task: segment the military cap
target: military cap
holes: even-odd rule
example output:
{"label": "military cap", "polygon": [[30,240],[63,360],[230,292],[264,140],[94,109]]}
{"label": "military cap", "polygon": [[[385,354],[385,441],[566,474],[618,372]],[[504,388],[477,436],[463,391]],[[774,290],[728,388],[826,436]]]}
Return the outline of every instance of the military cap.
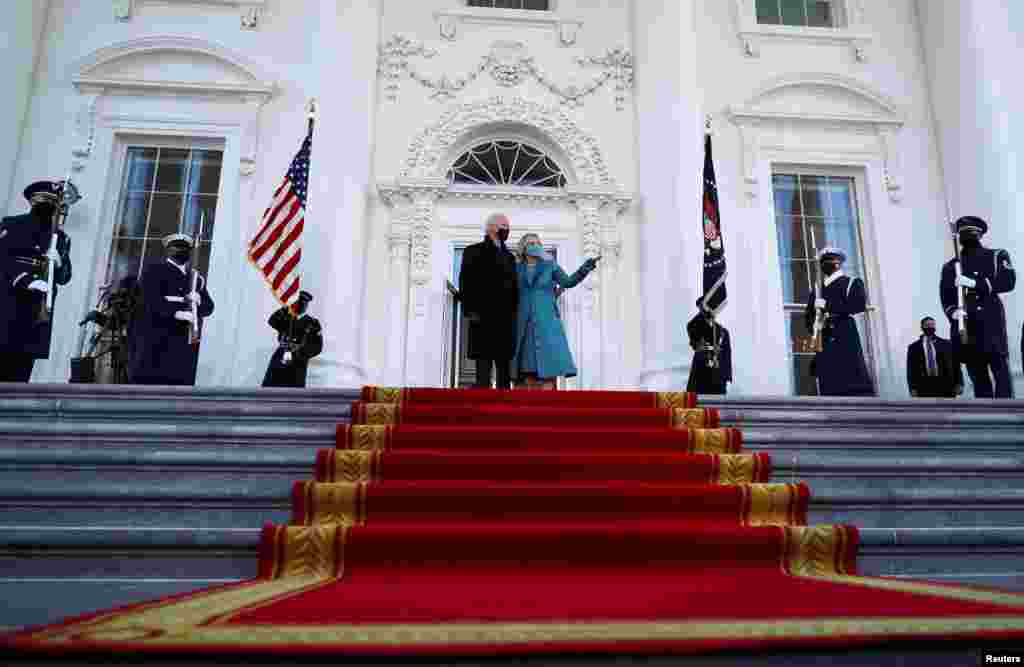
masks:
{"label": "military cap", "polygon": [[61,192],[63,188],[62,181],[41,180],[33,183],[24,189],[23,195],[30,203],[43,202],[57,203]]}
{"label": "military cap", "polygon": [[978,232],[983,235],[987,233],[988,227],[986,222],[981,218],[974,216],[963,216],[956,221],[956,227],[957,233],[973,230]]}
{"label": "military cap", "polygon": [[192,237],[186,234],[180,233],[176,233],[165,236],[162,240],[163,246],[166,248],[175,242],[184,243],[191,248],[194,245],[194,241]]}
{"label": "military cap", "polygon": [[847,258],[846,254],[839,248],[829,246],[822,249],[818,254],[817,258],[819,262],[830,257],[838,258],[840,262],[845,262]]}
{"label": "military cap", "polygon": [[298,299],[301,301],[309,302],[313,300],[312,294],[307,291],[303,290],[300,291]]}

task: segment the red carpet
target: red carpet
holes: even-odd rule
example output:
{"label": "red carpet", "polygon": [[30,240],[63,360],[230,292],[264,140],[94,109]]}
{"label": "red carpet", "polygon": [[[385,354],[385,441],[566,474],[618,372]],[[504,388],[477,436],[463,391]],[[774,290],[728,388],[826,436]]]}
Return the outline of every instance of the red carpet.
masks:
{"label": "red carpet", "polygon": [[741,438],[735,429],[694,428],[695,422],[717,427],[717,412],[694,409],[690,395],[677,394],[670,400],[642,392],[460,392],[367,388],[353,411],[358,425],[339,427],[337,449],[318,453],[313,480],[294,484],[291,525],[264,527],[257,580],[77,619],[8,637],[7,644],[25,650],[55,653],[94,651],[273,653],[448,655],[593,651],[625,654],[872,644],[905,640],[1024,639],[1024,596],[996,591],[856,576],[857,530],[847,526],[805,526],[810,492],[805,484],[770,484],[770,457],[740,453]]}

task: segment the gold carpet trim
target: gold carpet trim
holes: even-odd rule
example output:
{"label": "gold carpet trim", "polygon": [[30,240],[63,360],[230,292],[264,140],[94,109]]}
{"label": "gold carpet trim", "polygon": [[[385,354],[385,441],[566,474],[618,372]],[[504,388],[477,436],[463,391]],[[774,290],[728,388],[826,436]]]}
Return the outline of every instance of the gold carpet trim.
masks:
{"label": "gold carpet trim", "polygon": [[691,394],[688,392],[657,392],[655,396],[656,398],[656,407],[661,408],[692,408],[694,401],[691,400]]}
{"label": "gold carpet trim", "polygon": [[349,441],[351,450],[374,451],[387,451],[392,427],[387,425],[353,425],[349,427]]}
{"label": "gold carpet trim", "polygon": [[307,482],[307,495],[308,501],[306,521],[307,525],[318,523],[350,525],[361,525],[365,523],[366,487],[365,483],[329,483]]}
{"label": "gold carpet trim", "polygon": [[755,455],[717,454],[718,464],[718,477],[716,481],[719,484],[731,485],[749,483],[754,483],[756,462]]}
{"label": "gold carpet trim", "polygon": [[765,640],[826,638],[897,637],[910,634],[942,638],[957,634],[1024,629],[1024,617],[1007,615],[994,617],[840,618],[732,622],[689,620],[667,620],[658,622],[484,623],[318,625],[223,625],[192,626],[126,622],[117,627],[70,628],[65,635],[45,638],[48,643],[54,644],[71,639],[101,641],[133,641],[152,646],[197,645],[307,645],[421,647],[447,645],[496,645],[547,643],[596,643],[636,641]]}
{"label": "gold carpet trim", "polygon": [[702,408],[692,408],[688,409],[680,408],[675,408],[672,410],[671,423],[672,427],[677,429],[688,428],[704,428],[708,426],[707,412]]}
{"label": "gold carpet trim", "polygon": [[283,560],[279,577],[332,577],[343,560],[343,549],[347,532],[347,525],[318,523],[311,526],[286,526],[284,534],[279,539],[284,539]]}
{"label": "gold carpet trim", "polygon": [[368,396],[368,402],[375,403],[386,403],[399,404],[403,402],[405,389],[399,387],[367,386],[365,394]]}
{"label": "gold carpet trim", "polygon": [[890,578],[881,578],[861,577],[853,575],[819,576],[808,575],[807,578],[817,579],[875,589],[929,595],[952,600],[1002,605],[1024,609],[1024,594],[1019,593],[981,590],[963,587],[947,587],[924,582],[919,582]]}
{"label": "gold carpet trim", "polygon": [[749,510],[743,523],[748,526],[781,525],[787,525],[792,524],[793,506],[798,500],[797,486],[790,484],[761,483],[757,484],[742,485],[744,492],[749,495]]}
{"label": "gold carpet trim", "polygon": [[381,455],[381,451],[335,450],[333,454],[333,473],[331,481],[336,482],[350,482],[348,483],[378,481],[380,472],[379,460]]}
{"label": "gold carpet trim", "polygon": [[786,549],[784,571],[796,576],[807,577],[821,577],[846,574],[844,554],[848,543],[847,530],[841,526],[825,525],[813,526],[788,526],[782,527],[786,534]]}
{"label": "gold carpet trim", "polygon": [[696,453],[717,454],[729,454],[732,450],[730,445],[731,429],[725,428],[717,428],[713,429],[701,428],[689,428],[690,441],[692,444],[692,451]]}
{"label": "gold carpet trim", "polygon": [[362,406],[362,423],[369,425],[392,425],[400,423],[401,406],[397,404],[383,403],[364,403]]}

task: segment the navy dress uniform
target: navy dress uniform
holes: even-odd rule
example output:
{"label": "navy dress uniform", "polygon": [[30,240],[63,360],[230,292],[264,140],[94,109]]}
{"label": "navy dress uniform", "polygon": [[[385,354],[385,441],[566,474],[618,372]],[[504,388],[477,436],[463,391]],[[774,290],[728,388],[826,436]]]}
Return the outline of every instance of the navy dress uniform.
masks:
{"label": "navy dress uniform", "polygon": [[[956,277],[956,258],[949,260],[942,268],[940,283],[940,296],[943,308],[951,323],[951,335],[955,359],[966,366],[974,387],[975,398],[1013,398],[1013,391],[1008,362],[1009,347],[1005,309],[999,295],[1013,291],[1017,277],[1007,250],[981,247],[980,239],[988,230],[987,222],[975,216],[965,216],[956,221],[956,229],[961,241],[961,279]],[[969,341],[965,344],[960,340],[959,329],[961,316],[966,326]],[[964,311],[959,314],[957,289],[965,288]]]}
{"label": "navy dress uniform", "polygon": [[727,394],[727,383],[732,382],[731,347],[730,336],[728,330],[709,317],[703,309],[703,299],[697,299],[697,307],[701,311],[688,322],[687,331],[690,343],[694,353],[686,391],[702,394]]}
{"label": "navy dress uniform", "polygon": [[47,317],[41,317],[49,289],[45,276],[52,257],[55,267],[54,280],[55,300],[58,286],[66,285],[72,279],[72,266],[70,256],[71,240],[61,229],[56,232],[55,247],[48,257],[54,221],[64,182],[54,181],[39,181],[28,186],[23,193],[32,206],[30,213],[0,219],[0,356],[0,382],[28,382],[36,359],[49,358],[52,333],[53,312]]}
{"label": "navy dress uniform", "polygon": [[[827,274],[819,298],[811,293],[805,311],[805,322],[808,332],[812,331],[816,316],[816,306],[823,306],[826,319],[821,333],[822,350],[816,353],[810,371],[817,377],[819,393],[824,396],[871,396],[875,394],[873,383],[866,364],[862,345],[854,317],[866,311],[866,290],[862,279],[845,275],[840,269],[847,256],[841,250],[829,247],[820,252],[818,258]],[[825,270],[828,265],[834,270],[830,273]]]}
{"label": "navy dress uniform", "polygon": [[168,256],[165,260],[149,264],[144,270],[141,279],[141,306],[132,328],[131,354],[129,381],[134,384],[165,385],[194,385],[198,349],[190,342],[191,304],[193,299],[197,301],[200,323],[214,312],[214,304],[208,292],[205,278],[199,275],[196,293],[192,293],[192,272],[185,267],[194,241],[189,235],[173,233],[162,240]]}
{"label": "navy dress uniform", "polygon": [[305,312],[313,297],[309,292],[301,291],[299,295],[299,317],[293,316],[288,307],[283,307],[273,313],[267,323],[277,332],[279,346],[270,359],[262,385],[264,387],[285,387],[304,388],[306,384],[309,360],[321,353],[323,348],[322,328],[320,322]]}

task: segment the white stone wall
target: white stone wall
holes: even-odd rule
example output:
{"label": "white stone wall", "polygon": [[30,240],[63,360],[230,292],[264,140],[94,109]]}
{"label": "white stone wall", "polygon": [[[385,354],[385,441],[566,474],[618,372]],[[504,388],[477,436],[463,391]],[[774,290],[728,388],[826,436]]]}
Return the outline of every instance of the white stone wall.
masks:
{"label": "white stone wall", "polygon": [[[968,182],[952,201],[1003,224],[1003,244],[1014,252],[1019,242],[1018,137],[997,109],[1021,104],[1008,82],[1013,31],[990,35],[979,13],[964,39],[1001,45],[973,61],[977,72],[1002,71],[991,86],[965,94],[950,76],[927,76],[927,55],[959,33],[951,9],[923,11],[924,42],[914,1],[843,0],[851,25],[837,35],[785,30],[764,34],[746,19],[749,0],[558,0],[551,16],[461,11],[459,0],[253,0],[235,4],[163,1],[52,0],[23,134],[14,110],[1,118],[0,138],[12,145],[0,167],[12,214],[26,209],[14,194],[35,177],[62,177],[74,159],[85,200],[75,207],[67,229],[74,239],[75,280],[62,294],[57,326],[68,333],[95,298],[96,281],[109,249],[124,135],[185,134],[223,143],[226,156],[210,280],[217,311],[209,323],[201,361],[200,384],[257,385],[274,344],[266,319],[276,303],[242,254],[269,198],[302,140],[307,99],[318,97],[320,112],[313,156],[303,270],[328,334],[326,353],[312,367],[310,385],[338,386],[380,381],[433,383],[440,370],[440,315],[452,244],[478,237],[483,216],[494,209],[512,212],[514,238],[531,226],[561,239],[567,271],[588,254],[604,254],[603,271],[571,294],[580,318],[569,332],[581,363],[581,386],[680,386],[690,366],[684,327],[692,313],[700,265],[700,130],[706,113],[712,118],[731,300],[722,319],[734,334],[735,393],[780,394],[790,392],[771,190],[774,164],[839,170],[858,179],[882,395],[906,396],[903,361],[922,314],[939,314],[937,272],[947,253],[943,175],[937,146],[943,146],[946,190]],[[510,200],[505,192],[477,200],[453,196],[436,178],[471,138],[515,130],[544,143],[568,166],[575,194],[542,204]],[[118,44],[126,54],[91,74],[159,83],[146,89],[74,87],[73,80],[97,53],[117,53]],[[30,70],[31,33],[39,27],[39,12],[17,16],[19,66],[10,70],[16,102],[29,94],[14,84]],[[50,362],[37,364],[34,381],[64,381],[77,335],[57,336]],[[614,66],[580,66],[575,59],[616,55],[631,55],[636,84],[617,90]],[[574,105],[562,104],[566,88],[608,78]],[[517,103],[532,111],[541,130],[508,125]],[[489,53],[506,66],[529,54],[536,69],[479,67]],[[956,97],[975,99],[970,123],[951,114]],[[1021,310],[1010,297],[1011,346],[1018,350]],[[972,165],[1000,165],[991,178],[970,180]],[[381,77],[375,71],[379,43],[392,49]],[[123,49],[163,38],[174,50]],[[1008,197],[981,197],[994,177]],[[973,142],[974,124],[990,140]],[[409,79],[407,65],[431,85]]]}

